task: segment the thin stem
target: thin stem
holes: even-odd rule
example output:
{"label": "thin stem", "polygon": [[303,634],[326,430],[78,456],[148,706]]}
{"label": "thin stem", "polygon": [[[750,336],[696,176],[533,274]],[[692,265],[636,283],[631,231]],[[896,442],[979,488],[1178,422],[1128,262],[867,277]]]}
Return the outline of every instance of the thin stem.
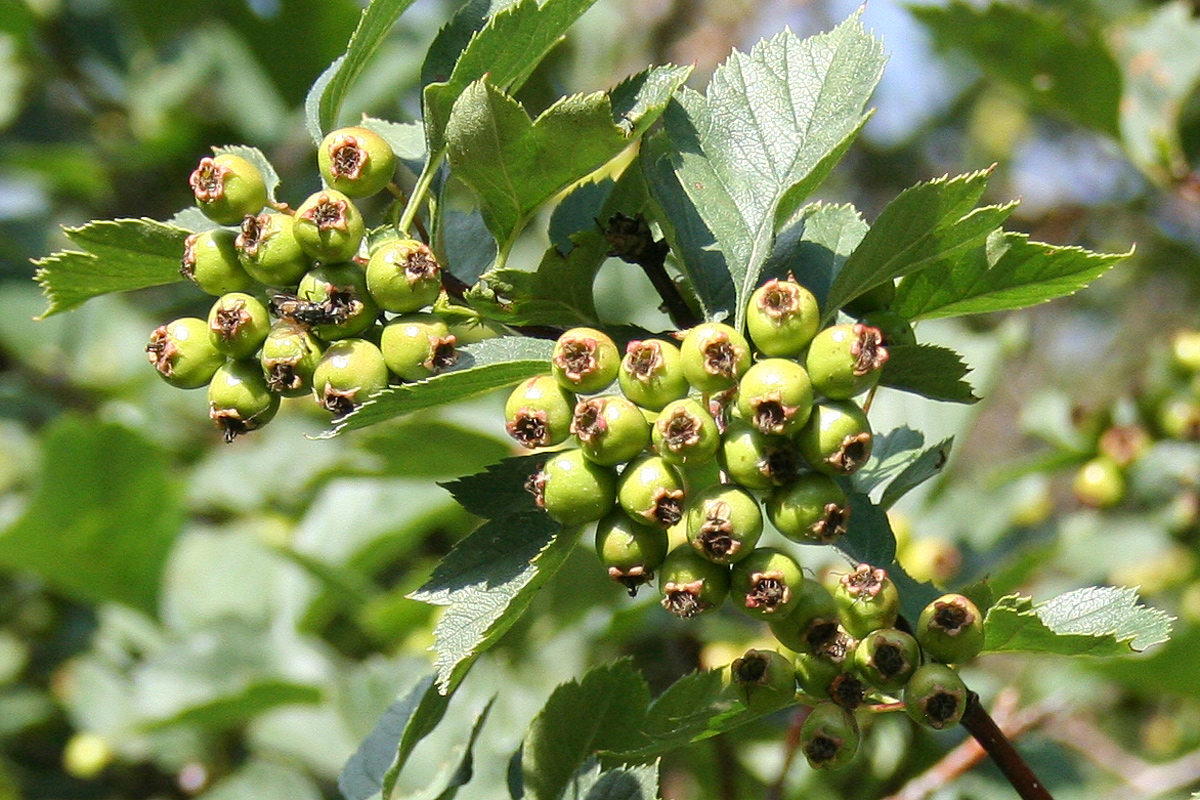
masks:
{"label": "thin stem", "polygon": [[1009,739],[983,707],[977,694],[971,690],[968,694],[965,710],[961,721],[963,726],[987,753],[1023,800],[1053,800],[1052,796],[1015,748]]}
{"label": "thin stem", "polygon": [[633,216],[617,213],[606,221],[596,220],[612,249],[608,254],[641,267],[662,300],[662,308],[679,329],[692,328],[703,320],[692,311],[679,289],[666,270],[665,263],[670,248],[665,240],[655,240],[648,224],[642,215]]}
{"label": "thin stem", "polygon": [[[406,211],[409,204],[409,199],[400,187],[395,181],[389,181],[386,187],[387,191],[402,204],[403,204]],[[430,238],[421,217],[418,213],[413,219],[413,222],[416,226],[422,242],[426,244],[430,244]]]}
{"label": "thin stem", "polygon": [[[418,215],[419,208],[430,188],[444,155],[444,151],[440,154],[432,155],[419,176],[397,225],[399,232],[405,236],[409,235],[409,231]],[[419,224],[419,228],[424,231],[423,224]]]}

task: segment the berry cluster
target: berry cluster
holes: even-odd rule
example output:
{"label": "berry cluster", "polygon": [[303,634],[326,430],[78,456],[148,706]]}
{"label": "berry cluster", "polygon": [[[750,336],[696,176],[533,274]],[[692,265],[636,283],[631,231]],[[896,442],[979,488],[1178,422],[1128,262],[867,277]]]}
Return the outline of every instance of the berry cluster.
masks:
{"label": "berry cluster", "polygon": [[427,311],[442,291],[441,268],[427,245],[413,239],[391,237],[367,242],[365,220],[352,199],[373,195],[391,185],[397,159],[387,141],[368,129],[351,127],[329,133],[318,149],[318,162],[325,189],[310,196],[295,209],[269,200],[264,176],[252,162],[227,152],[202,160],[189,179],[200,211],[220,226],[187,236],[181,271],[203,291],[217,297],[206,320],[187,316],[155,329],[146,348],[150,362],[168,383],[186,389],[207,386],[210,415],[228,440],[266,424],[277,412],[281,398],[312,394],[320,405],[339,417],[394,380],[413,381],[428,377],[456,361],[455,340],[445,319]]}

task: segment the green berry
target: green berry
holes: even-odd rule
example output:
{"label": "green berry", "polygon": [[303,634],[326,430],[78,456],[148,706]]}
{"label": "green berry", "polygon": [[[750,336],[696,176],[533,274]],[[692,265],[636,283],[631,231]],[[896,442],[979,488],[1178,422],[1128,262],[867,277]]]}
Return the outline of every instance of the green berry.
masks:
{"label": "green berry", "polygon": [[658,411],[672,401],[686,397],[689,387],[683,372],[680,349],[672,343],[659,339],[632,341],[628,344],[618,372],[618,381],[624,395],[639,406]]}
{"label": "green berry", "polygon": [[746,321],[748,333],[760,353],[769,356],[797,356],[806,348],[818,331],[820,316],[817,300],[809,290],[795,282],[772,279],[752,293],[748,305]]}
{"label": "green berry", "polygon": [[662,564],[668,549],[668,537],[666,531],[660,526],[637,523],[620,509],[614,509],[597,523],[595,543],[597,554],[609,577],[623,585],[633,597],[640,586],[653,579],[654,573]]}
{"label": "green berry", "polygon": [[932,660],[945,663],[962,663],[970,660],[981,652],[984,642],[983,618],[977,606],[968,598],[960,594],[947,594],[933,601],[923,609],[918,620],[916,630],[917,641]]}
{"label": "green berry", "polygon": [[266,307],[254,297],[246,293],[234,292],[221,297],[212,305],[208,318],[209,334],[214,347],[229,358],[238,359],[251,357],[258,352],[270,329],[271,323]]}
{"label": "green berry", "polygon": [[842,665],[823,654],[816,654],[805,652],[798,652],[794,657],[796,680],[800,691],[813,698],[828,699],[833,682],[842,672]]}
{"label": "green berry", "polygon": [[569,437],[575,402],[574,395],[561,388],[551,375],[542,375],[528,379],[520,384],[513,390],[505,404],[506,429],[509,435],[528,450],[560,444]]}
{"label": "green berry", "polygon": [[620,365],[620,355],[614,342],[607,334],[592,328],[580,327],[568,330],[559,337],[554,347],[551,359],[553,375],[565,389],[581,394],[592,394],[602,391],[616,378]]}
{"label": "green berry", "polygon": [[829,696],[831,701],[848,710],[852,711],[862,705],[871,689],[865,682],[852,672],[845,670],[834,678],[829,687]]}
{"label": "green berry", "polygon": [[318,266],[310,271],[301,279],[297,291],[297,298],[306,303],[313,315],[310,319],[310,328],[316,337],[328,341],[360,335],[374,323],[379,314],[379,308],[368,291],[363,269],[353,261]]}
{"label": "green berry", "polygon": [[857,318],[869,313],[889,308],[894,301],[896,290],[896,286],[890,279],[864,292],[842,308],[849,315]]}
{"label": "green berry", "polygon": [[225,362],[225,357],[215,347],[210,338],[207,322],[197,318],[186,317],[178,319],[157,328],[151,335],[146,348],[148,359],[163,379],[173,386],[184,389],[198,388],[209,383],[217,369]]}
{"label": "green berry", "polygon": [[389,369],[405,381],[415,381],[430,377],[454,365],[459,357],[455,347],[456,341],[445,322],[433,313],[415,313],[394,318],[383,328],[380,346]]}
{"label": "green berry", "polygon": [[597,464],[587,459],[580,450],[574,449],[553,454],[533,481],[534,494],[538,504],[554,519],[564,525],[578,525],[599,520],[612,510],[616,497],[616,474],[612,469]]}
{"label": "green berry", "polygon": [[223,432],[226,441],[231,442],[237,436],[256,429],[270,421],[279,409],[280,398],[268,389],[260,365],[255,361],[228,361],[215,372],[208,388],[209,416]]}
{"label": "green berry", "polygon": [[737,410],[744,419],[764,434],[789,435],[800,429],[808,421],[813,405],[813,387],[806,370],[796,362],[781,358],[770,358],[756,363],[746,371],[738,385]]}
{"label": "green berry", "polygon": [[908,633],[892,628],[874,630],[860,641],[854,650],[854,668],[859,677],[872,686],[884,691],[896,691],[903,687],[920,663],[921,651],[916,639]]}
{"label": "green berry", "polygon": [[1117,505],[1124,497],[1126,485],[1124,476],[1121,469],[1113,459],[1106,455],[1098,455],[1081,466],[1075,475],[1072,484],[1072,489],[1075,496],[1081,503],[1094,508],[1107,508]]}
{"label": "green berry", "polygon": [[805,720],[800,730],[800,748],[812,769],[838,769],[846,766],[854,757],[858,750],[860,739],[860,730],[853,714],[835,703],[825,702],[814,707]]}
{"label": "green berry", "polygon": [[324,345],[303,327],[281,319],[273,325],[263,343],[260,359],[269,390],[287,397],[299,396],[311,392],[313,375],[323,353]]}
{"label": "green berry", "polygon": [[736,697],[749,709],[756,712],[765,713],[794,703],[796,681],[794,665],[787,657],[774,650],[750,649],[728,665],[726,677],[730,688]]}
{"label": "green berry", "polygon": [[689,541],[699,554],[715,563],[732,564],[750,555],[762,533],[763,519],[758,503],[750,493],[738,486],[717,484],[700,491],[689,504],[687,532]]}
{"label": "green berry", "polygon": [[213,157],[203,157],[189,179],[197,205],[206,216],[221,225],[231,225],[240,222],[245,216],[257,214],[268,202],[267,190],[263,176],[258,168],[247,160],[233,154],[223,154]]}
{"label": "green berry", "polygon": [[834,325],[819,332],[810,345],[805,358],[805,366],[815,390],[831,399],[848,399],[878,384],[888,353],[879,329],[858,323]]}
{"label": "green berry", "polygon": [[675,525],[682,519],[685,495],[683,480],[676,468],[659,456],[645,455],[626,466],[619,478],[617,499],[622,509],[634,519],[665,528]]}
{"label": "green berry", "polygon": [[318,148],[318,167],[323,179],[332,188],[352,197],[362,197],[375,194],[381,190],[392,180],[395,171],[396,157],[391,147],[378,133],[362,127],[347,127],[333,131],[325,137]]}
{"label": "green berry", "polygon": [[180,272],[205,293],[219,297],[229,292],[246,291],[252,288],[255,283],[240,262],[236,245],[236,233],[223,228],[216,228],[205,232],[191,234],[185,240],[185,249],[181,264]]}
{"label": "green berry", "polygon": [[893,627],[899,615],[900,601],[898,590],[884,569],[861,563],[854,572],[842,576],[833,592],[841,624],[851,636],[861,639],[874,630]]}
{"label": "green berry", "polygon": [[680,617],[686,618],[717,609],[728,595],[730,579],[729,569],[704,558],[687,545],[681,545],[668,553],[659,573],[659,588],[663,607]]}
{"label": "green berry", "polygon": [[293,233],[302,250],[312,258],[322,262],[339,262],[351,260],[357,253],[365,233],[365,226],[361,214],[349,197],[335,190],[323,190],[309,196],[295,211]]}
{"label": "green berry", "polygon": [[721,437],[715,421],[709,412],[698,402],[692,399],[682,399],[670,402],[659,414],[652,429],[652,441],[659,454],[672,464],[694,466],[706,463],[714,456],[721,444]]}
{"label": "green berry", "polygon": [[350,338],[336,341],[328,346],[313,372],[313,388],[318,404],[338,417],[343,416],[351,411],[373,394],[388,386],[388,369],[380,349],[368,340]]}
{"label": "green berry", "polygon": [[613,466],[630,461],[649,446],[651,439],[651,428],[637,405],[622,397],[608,396],[582,400],[575,407],[570,429],[578,438],[585,456],[600,465]]}
{"label": "green berry", "polygon": [[809,420],[795,438],[800,455],[815,469],[831,476],[847,476],[854,473],[869,460],[873,444],[873,434],[865,413],[853,401],[826,401],[815,404]]}
{"label": "green berry", "polygon": [[1171,394],[1161,402],[1157,410],[1156,419],[1158,427],[1164,436],[1171,439],[1186,441],[1200,441],[1200,404],[1192,392]]}
{"label": "green berry", "polygon": [[[846,653],[847,647],[839,645],[839,625],[837,604],[832,595],[818,580],[806,580],[793,589],[793,600],[789,613],[781,618],[772,618],[768,620],[771,631],[777,640],[790,649],[798,653],[820,653],[840,664]],[[849,644],[842,640],[841,645]]]}
{"label": "green berry", "polygon": [[704,323],[689,329],[680,346],[683,372],[688,382],[699,391],[708,393],[722,391],[733,387],[741,376],[751,366],[751,354],[749,346],[744,337],[733,328],[722,323]]}
{"label": "green berry", "polygon": [[441,268],[429,247],[421,242],[410,239],[392,239],[379,246],[372,254],[366,268],[366,282],[368,290],[379,306],[385,310],[400,313],[412,313],[432,304],[437,300],[441,289]]}
{"label": "green berry", "polygon": [[769,497],[766,503],[767,514],[773,525],[787,538],[798,543],[829,544],[839,539],[846,533],[850,512],[849,502],[845,490],[832,478],[822,473],[806,473],[796,478],[791,484],[777,488]]}
{"label": "green berry", "polygon": [[885,309],[870,312],[860,317],[860,322],[865,325],[879,330],[882,337],[883,347],[916,345],[916,339],[915,334],[909,321],[895,311]]}
{"label": "green berry", "polygon": [[799,598],[798,589],[804,583],[803,573],[799,564],[787,553],[772,547],[757,547],[748,555],[734,564],[731,573],[731,596],[738,608],[753,616],[765,619],[787,616]]}
{"label": "green berry", "polygon": [[954,726],[962,717],[967,701],[967,690],[962,680],[954,670],[942,664],[925,664],[915,671],[904,688],[903,697],[906,712],[915,721],[925,726],[938,730]]}
{"label": "green berry", "polygon": [[799,459],[792,441],[785,437],[765,435],[743,420],[734,418],[729,422],[721,441],[720,461],[731,481],[748,489],[759,491],[769,490],[789,483],[795,478]]}
{"label": "green berry", "polygon": [[235,241],[240,263],[248,274],[256,281],[274,287],[293,287],[310,268],[311,263],[293,235],[294,221],[291,215],[271,212],[244,218]]}

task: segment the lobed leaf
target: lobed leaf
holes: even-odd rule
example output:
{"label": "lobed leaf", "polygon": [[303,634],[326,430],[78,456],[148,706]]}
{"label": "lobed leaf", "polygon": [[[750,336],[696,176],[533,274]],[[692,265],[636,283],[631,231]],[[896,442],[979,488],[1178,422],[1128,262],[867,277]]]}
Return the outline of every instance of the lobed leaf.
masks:
{"label": "lobed leaf", "polygon": [[930,344],[896,345],[887,347],[889,356],[883,368],[880,385],[916,394],[934,400],[970,404],[979,400],[972,387],[963,377],[971,370],[963,361],[961,356],[948,348]]}
{"label": "lobed leaf", "polygon": [[954,437],[950,437],[925,450],[886,486],[879,504],[885,510],[889,509],[902,497],[910,491],[926,481],[940,474],[947,464]]}
{"label": "lobed leaf", "polygon": [[794,217],[778,234],[772,252],[751,284],[756,288],[772,278],[785,279],[790,275],[815,295],[820,308],[825,308],[831,286],[847,260],[866,234],[868,227],[854,206],[814,203],[802,207]]}
{"label": "lobed leaf", "polygon": [[985,620],[985,650],[991,652],[1024,651],[1072,655],[1112,656],[1142,651],[1169,639],[1172,619],[1162,611],[1139,604],[1137,590],[1128,588],[1089,587],[1068,592],[1036,605],[1030,597],[1014,594],[1000,598],[987,613]]}
{"label": "lobed leaf", "polygon": [[574,234],[571,240],[574,245],[565,256],[555,245],[548,248],[535,272],[506,268],[487,272],[468,292],[465,299],[484,317],[512,325],[540,325],[570,327],[580,325],[594,326],[599,324],[592,291],[595,276],[609,249],[608,243],[600,232],[593,230]]}
{"label": "lobed leaf", "polygon": [[524,487],[530,476],[539,470],[547,457],[541,453],[522,456],[510,457],[488,467],[484,471],[439,485],[448,490],[458,503],[471,513],[484,518],[494,518],[513,513],[533,513],[537,510],[533,497]]}
{"label": "lobed leaf", "polygon": [[868,494],[878,485],[896,476],[910,464],[917,456],[917,451],[924,445],[924,434],[904,425],[885,434],[874,434],[870,459],[850,477],[850,482],[856,491]]}

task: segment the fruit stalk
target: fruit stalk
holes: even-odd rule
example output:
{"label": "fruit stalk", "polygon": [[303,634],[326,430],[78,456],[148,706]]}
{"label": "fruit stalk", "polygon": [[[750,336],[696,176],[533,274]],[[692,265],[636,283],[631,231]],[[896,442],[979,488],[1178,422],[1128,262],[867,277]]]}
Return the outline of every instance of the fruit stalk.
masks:
{"label": "fruit stalk", "polygon": [[975,692],[969,691],[961,724],[990,756],[1005,777],[1023,800],[1053,800],[1052,796],[1012,744],[1009,739],[984,708]]}

